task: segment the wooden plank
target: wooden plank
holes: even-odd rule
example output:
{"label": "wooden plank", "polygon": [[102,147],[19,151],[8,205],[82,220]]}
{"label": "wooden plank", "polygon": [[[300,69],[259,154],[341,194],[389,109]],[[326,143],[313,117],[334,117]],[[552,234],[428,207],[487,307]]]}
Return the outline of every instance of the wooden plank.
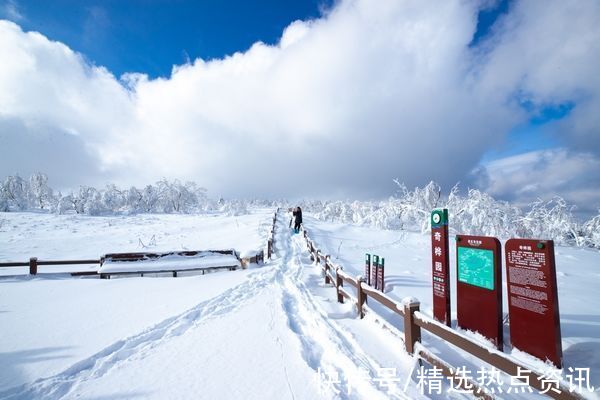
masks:
{"label": "wooden plank", "polygon": [[418,351],[418,356],[433,366],[441,369],[443,375],[452,379],[455,383],[455,387],[468,391],[470,390],[475,397],[482,398],[488,400],[493,400],[494,397],[485,392],[486,391],[470,379],[466,379],[456,374],[455,369],[450,366],[434,355],[421,348]]}
{"label": "wooden plank", "polygon": [[380,292],[368,285],[362,285],[363,290],[367,296],[371,297],[392,311],[402,316],[404,315],[403,306],[388,296]]}
{"label": "wooden plank", "polygon": [[0,267],[22,267],[29,266],[29,262],[2,262],[4,263],[0,263]]}
{"label": "wooden plank", "polygon": [[327,271],[326,270],[325,275],[329,280],[328,282],[326,278],[326,284],[330,284],[335,285],[336,279],[331,273],[330,271]]}
{"label": "wooden plank", "polygon": [[78,271],[76,272],[71,272],[70,275],[73,276],[84,276],[99,275],[97,271]]}
{"label": "wooden plank", "polygon": [[[544,391],[543,382],[543,374],[530,370],[526,365],[519,363],[515,360],[493,348],[485,347],[468,339],[468,338],[454,331],[450,328],[433,320],[419,312],[414,312],[414,323],[431,333],[471,354],[514,377],[518,377],[522,381],[527,383],[531,386],[540,391]],[[559,393],[550,390],[545,393],[554,399],[576,399],[578,400],[584,398],[575,393],[569,392],[569,389],[564,385],[560,385]]]}
{"label": "wooden plank", "polygon": [[100,264],[100,260],[52,260],[42,261],[38,260],[37,264],[40,265],[46,266],[63,265],[74,265],[95,264]]}

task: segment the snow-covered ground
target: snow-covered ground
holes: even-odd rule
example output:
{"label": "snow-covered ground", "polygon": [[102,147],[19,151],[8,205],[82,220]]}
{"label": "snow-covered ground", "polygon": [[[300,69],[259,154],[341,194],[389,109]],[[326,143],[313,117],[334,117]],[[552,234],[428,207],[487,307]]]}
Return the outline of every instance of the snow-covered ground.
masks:
{"label": "snow-covered ground", "polygon": [[[352,305],[335,302],[335,290],[324,284],[319,269],[311,264],[301,235],[291,235],[285,215],[279,221],[275,236],[275,255],[272,261],[250,269],[176,278],[127,278],[107,280],[76,278],[61,275],[0,277],[0,398],[241,398],[250,399],[377,398],[466,397],[458,393],[420,395],[414,359],[406,354],[394,328],[383,328],[374,313],[359,321]],[[22,213],[0,214],[0,261],[25,261],[31,256],[50,259],[95,258],[107,252],[226,248],[249,252],[263,247],[271,221],[272,210],[260,210],[244,217],[149,215],[125,217],[85,217]],[[393,298],[417,297],[425,314],[431,313],[430,238],[421,234],[364,228],[320,222],[305,215],[305,225],[314,240],[352,275],[362,275],[365,251],[386,257],[387,292]],[[591,385],[600,387],[600,301],[596,288],[600,284],[599,251],[558,247],[557,262],[565,367],[591,368]],[[424,334],[424,345],[455,366],[481,367],[481,363]],[[400,320],[372,302],[368,305],[399,328]],[[522,398],[523,394],[498,396],[502,398]],[[597,398],[598,392],[586,394],[588,398]],[[394,382],[398,390],[389,390]]]}

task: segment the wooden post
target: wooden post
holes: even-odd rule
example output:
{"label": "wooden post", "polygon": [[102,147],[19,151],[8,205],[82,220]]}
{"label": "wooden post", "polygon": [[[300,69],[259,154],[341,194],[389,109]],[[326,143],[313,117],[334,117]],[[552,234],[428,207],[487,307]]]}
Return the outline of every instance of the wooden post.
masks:
{"label": "wooden post", "polygon": [[358,315],[360,319],[364,318],[364,314],[363,307],[366,300],[366,295],[362,288],[362,283],[364,282],[364,278],[358,275],[357,280],[358,285],[357,288],[357,305]]}
{"label": "wooden post", "polygon": [[339,268],[336,268],[336,283],[337,299],[339,303],[343,303],[344,302],[344,298],[340,291],[340,288],[343,287],[343,281],[341,276],[339,273],[339,269],[340,271],[341,267],[337,267]]}
{"label": "wooden post", "polygon": [[330,269],[330,266],[326,258],[325,261],[325,284],[331,284],[331,280],[328,273]]}
{"label": "wooden post", "polygon": [[177,271],[173,271],[173,276],[174,278],[177,277]]}
{"label": "wooden post", "polygon": [[421,328],[415,323],[414,318],[414,312],[419,311],[420,307],[420,303],[416,300],[404,304],[404,321],[405,343],[406,350],[409,354],[413,354],[414,348],[415,343],[421,341]]}
{"label": "wooden post", "polygon": [[271,259],[272,251],[272,239],[269,239],[268,242],[268,246],[267,253],[268,259]]}
{"label": "wooden post", "polygon": [[36,275],[37,273],[37,267],[38,269],[37,260],[38,260],[37,257],[31,257],[29,263],[29,271],[30,275]]}

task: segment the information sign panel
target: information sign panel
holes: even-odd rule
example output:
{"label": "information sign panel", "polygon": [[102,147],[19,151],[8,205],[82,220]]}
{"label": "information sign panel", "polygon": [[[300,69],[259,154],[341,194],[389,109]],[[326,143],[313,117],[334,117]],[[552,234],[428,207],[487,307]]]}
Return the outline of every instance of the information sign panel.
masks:
{"label": "information sign panel", "polygon": [[492,341],[500,351],[503,347],[502,315],[501,246],[499,240],[493,237],[458,235],[456,238],[457,252],[457,322],[459,327],[478,332]]}
{"label": "information sign panel", "polygon": [[512,346],[543,360],[548,359],[558,367],[562,369],[562,348],[554,250],[553,241],[547,241],[523,239],[511,239],[506,242],[505,250],[510,324],[510,333]]}
{"label": "information sign panel", "polygon": [[465,283],[490,290],[494,290],[494,254],[492,250],[464,247],[458,247],[457,260],[457,272],[459,281]]}

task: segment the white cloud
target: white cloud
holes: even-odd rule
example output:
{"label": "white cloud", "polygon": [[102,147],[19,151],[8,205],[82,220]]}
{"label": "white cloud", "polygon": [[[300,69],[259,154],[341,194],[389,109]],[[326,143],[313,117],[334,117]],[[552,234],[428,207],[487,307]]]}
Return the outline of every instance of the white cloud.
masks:
{"label": "white cloud", "polygon": [[595,213],[600,207],[600,158],[590,153],[573,153],[563,149],[554,149],[531,152],[504,158],[490,162],[483,166],[483,170],[477,171],[482,188],[492,195],[513,200],[525,205],[539,198],[546,200],[558,195],[566,199],[569,203],[578,205],[579,211],[586,213]]}
{"label": "white cloud", "polygon": [[[0,121],[15,121],[10,135],[10,154],[32,153],[18,144],[33,143],[40,127],[59,136],[77,134],[77,145],[92,167],[83,169],[80,182],[88,183],[92,177],[139,184],[163,177],[194,179],[212,191],[230,195],[310,196],[314,195],[383,196],[394,190],[390,179],[397,177],[412,186],[434,179],[447,186],[464,179],[486,151],[502,140],[503,134],[528,117],[512,99],[515,93],[525,93],[539,105],[575,101],[575,110],[564,123],[567,140],[577,137],[584,143],[594,140],[594,109],[600,90],[592,65],[598,65],[598,6],[595,2],[518,3],[491,39],[475,50],[468,47],[475,31],[478,3],[474,1],[427,2],[386,0],[374,4],[368,0],[342,1],[322,19],[294,22],[285,30],[278,46],[257,43],[247,51],[221,59],[175,66],[171,78],[151,80],[141,74],[128,74],[117,80],[107,70],[90,66],[73,51],[36,33],[25,33],[12,23],[0,22],[0,59],[9,61],[0,65]],[[46,152],[59,152],[76,145],[60,142],[33,150],[46,160]],[[25,160],[9,166],[0,162],[0,175],[32,167]]]}

